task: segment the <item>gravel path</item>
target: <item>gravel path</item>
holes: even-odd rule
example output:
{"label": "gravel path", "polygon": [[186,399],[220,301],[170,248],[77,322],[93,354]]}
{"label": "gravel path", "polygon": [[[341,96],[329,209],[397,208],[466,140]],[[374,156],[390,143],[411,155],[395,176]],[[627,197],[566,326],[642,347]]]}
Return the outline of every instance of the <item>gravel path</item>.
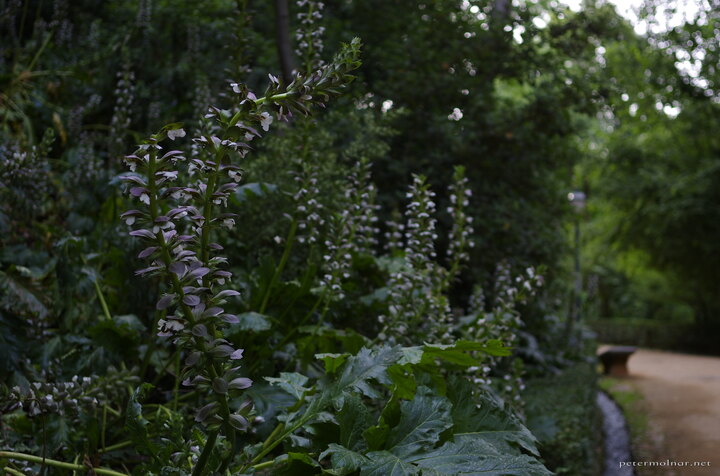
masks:
{"label": "gravel path", "polygon": [[669,468],[663,473],[669,476],[702,475],[720,475],[720,358],[697,356],[667,352],[639,349],[629,360],[630,381],[644,396],[649,416],[650,428],[668,454],[664,458],[674,461],[710,461],[710,467],[695,467]]}

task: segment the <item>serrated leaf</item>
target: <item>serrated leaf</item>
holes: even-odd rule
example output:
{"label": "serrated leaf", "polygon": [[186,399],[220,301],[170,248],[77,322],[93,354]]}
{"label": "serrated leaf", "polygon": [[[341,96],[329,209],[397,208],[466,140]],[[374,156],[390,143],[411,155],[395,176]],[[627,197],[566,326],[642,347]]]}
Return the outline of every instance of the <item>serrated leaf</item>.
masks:
{"label": "serrated leaf", "polygon": [[319,468],[319,463],[312,458],[306,453],[294,452],[290,452],[286,455],[283,455],[275,460],[282,465],[280,469],[274,469],[271,473],[278,476],[305,476],[311,474],[317,474],[314,468]]}
{"label": "serrated leaf", "polygon": [[416,391],[416,383],[414,375],[404,365],[395,365],[388,368],[387,372],[394,385],[393,392],[400,398],[408,400],[412,399]]}
{"label": "serrated leaf", "polygon": [[502,407],[502,403],[485,393],[473,395],[471,386],[467,380],[458,378],[453,380],[448,391],[448,397],[452,404],[452,417],[455,424],[454,430],[455,434],[474,435],[480,437],[489,442],[504,452],[515,451],[520,448],[531,454],[539,456],[536,437],[523,424],[519,419]]}
{"label": "serrated leaf", "polygon": [[447,398],[429,394],[430,390],[425,387],[419,387],[416,396],[410,401],[403,401],[400,405],[401,416],[398,425],[391,429],[385,447],[394,454],[402,457],[410,455],[431,447],[439,441],[441,433],[453,425],[451,414],[451,404]]}
{"label": "serrated leaf", "polygon": [[397,425],[400,419],[400,399],[397,393],[392,393],[390,399],[383,408],[377,425],[370,427],[363,433],[363,437],[367,444],[369,450],[379,450],[384,449],[390,431],[390,427]]}
{"label": "serrated leaf", "polygon": [[354,451],[350,450],[343,446],[333,443],[331,443],[328,448],[320,454],[319,459],[324,459],[328,456],[330,456],[333,468],[345,470],[342,474],[344,474],[355,471],[370,463],[369,459],[363,455]]}
{"label": "serrated leaf", "polygon": [[309,381],[308,377],[298,373],[281,372],[279,377],[264,377],[271,384],[279,387],[291,395],[298,401],[309,388],[304,386]]}
{"label": "serrated leaf", "polygon": [[366,456],[370,459],[370,463],[362,467],[360,475],[363,476],[411,476],[420,474],[419,468],[404,461],[396,455],[386,451],[381,451],[377,452],[371,452]]}
{"label": "serrated leaf", "polygon": [[377,391],[373,389],[369,383],[370,380],[375,380],[380,383],[389,385],[390,381],[386,373],[386,369],[391,365],[395,364],[401,355],[398,347],[391,347],[385,346],[374,349],[362,348],[357,355],[349,357],[341,375],[333,385],[331,397],[338,397],[342,392],[350,389],[354,389],[371,398],[379,398],[380,396]]}
{"label": "serrated leaf", "polygon": [[236,194],[238,201],[242,202],[250,198],[260,197],[276,191],[278,186],[270,183],[254,182],[252,183],[247,183],[240,186],[236,189]]}
{"label": "serrated leaf", "polygon": [[510,355],[510,349],[502,346],[501,342],[496,340],[491,340],[484,343],[461,340],[449,345],[427,344],[423,345],[423,363],[430,363],[435,359],[439,359],[454,364],[467,367],[481,365],[481,362],[473,356],[470,352],[480,352],[494,356],[505,356]]}
{"label": "serrated leaf", "polygon": [[271,327],[270,317],[254,312],[247,312],[237,316],[239,322],[230,326],[230,332],[231,334],[243,331],[263,332],[269,330]]}
{"label": "serrated leaf", "polygon": [[397,363],[400,365],[411,364],[419,364],[422,359],[424,351],[422,347],[417,346],[415,347],[403,347],[401,350],[402,356]]}
{"label": "serrated leaf", "polygon": [[[0,272],[0,286],[10,298],[8,301],[12,303],[12,308],[17,308],[19,303],[28,311],[36,315],[41,318],[45,318],[50,312],[39,296],[40,293],[34,290],[31,283],[27,285],[8,273]],[[9,306],[3,306],[9,309]]]}
{"label": "serrated leaf", "polygon": [[422,475],[443,476],[472,475],[503,476],[548,476],[553,475],[538,460],[528,455],[507,453],[501,452],[488,441],[478,436],[460,435],[438,448],[413,459],[412,463],[422,468]]}
{"label": "serrated leaf", "polygon": [[371,426],[372,422],[372,418],[370,412],[363,403],[361,398],[354,394],[346,397],[342,408],[338,413],[337,418],[340,429],[340,436],[339,440],[340,444],[352,450],[359,450],[364,448],[363,432]]}
{"label": "serrated leaf", "polygon": [[326,374],[334,374],[337,369],[340,368],[350,355],[349,353],[336,354],[334,353],[324,353],[320,354],[316,354],[315,358],[323,360]]}
{"label": "serrated leaf", "polygon": [[155,446],[149,437],[147,429],[149,422],[142,414],[142,407],[140,402],[153,387],[150,383],[142,383],[135,391],[129,400],[127,405],[125,427],[136,448],[142,453],[151,455],[154,457],[157,451]]}

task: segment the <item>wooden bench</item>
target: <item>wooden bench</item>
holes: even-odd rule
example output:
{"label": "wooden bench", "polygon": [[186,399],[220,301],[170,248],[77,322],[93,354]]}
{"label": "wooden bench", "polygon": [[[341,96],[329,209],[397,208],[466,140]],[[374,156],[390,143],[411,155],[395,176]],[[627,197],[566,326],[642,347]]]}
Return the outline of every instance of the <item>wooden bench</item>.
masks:
{"label": "wooden bench", "polygon": [[636,347],[628,346],[609,346],[599,350],[599,357],[606,375],[623,377],[629,375],[627,364],[629,358],[637,349]]}

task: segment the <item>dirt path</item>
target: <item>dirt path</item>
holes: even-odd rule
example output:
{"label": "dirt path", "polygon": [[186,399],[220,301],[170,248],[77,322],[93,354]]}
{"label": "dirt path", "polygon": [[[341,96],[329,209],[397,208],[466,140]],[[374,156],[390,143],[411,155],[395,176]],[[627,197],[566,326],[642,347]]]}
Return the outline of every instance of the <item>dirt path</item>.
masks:
{"label": "dirt path", "polygon": [[639,349],[629,360],[630,377],[626,381],[636,387],[644,397],[649,419],[649,428],[651,436],[656,439],[657,446],[668,453],[661,460],[696,462],[709,461],[710,467],[685,467],[672,469],[668,468],[655,474],[684,476],[689,475],[709,475],[720,476],[720,358],[697,356],[667,352]]}

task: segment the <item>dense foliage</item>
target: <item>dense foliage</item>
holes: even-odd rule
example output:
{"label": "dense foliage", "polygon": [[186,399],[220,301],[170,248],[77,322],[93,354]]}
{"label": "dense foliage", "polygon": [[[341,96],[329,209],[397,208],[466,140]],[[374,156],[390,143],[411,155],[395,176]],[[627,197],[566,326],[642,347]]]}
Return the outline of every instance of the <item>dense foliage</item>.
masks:
{"label": "dense foliage", "polygon": [[[685,109],[675,120],[658,115],[655,139],[640,140],[641,116],[631,114],[614,135],[606,132],[607,112],[633,83],[647,95],[645,81],[621,68],[630,53],[644,57],[664,78],[678,78],[657,45],[637,36],[608,5],[575,13],[553,2],[457,1],[210,1],[199,3],[142,0],[116,2],[10,0],[0,3],[0,305],[0,468],[10,474],[93,472],[97,474],[399,474],[547,474],[578,453],[541,445],[526,424],[525,378],[547,378],[586,354],[582,329],[567,326],[566,220],[570,210],[565,197],[574,176],[594,185],[606,179],[594,166],[606,160],[625,173],[601,206],[618,211],[638,203],[627,184],[642,167],[621,165],[632,149],[645,167],[650,148],[667,154],[652,176],[667,181],[684,148],[678,142],[660,145],[661,127],[712,128],[708,120],[684,113],[692,107],[712,118],[717,104],[691,80],[675,90]],[[691,267],[704,265],[708,281],[716,270],[709,261],[687,263],[682,249],[668,241],[669,254],[654,240],[626,224],[625,241],[654,257],[653,265],[689,281]],[[690,207],[704,208],[713,191],[710,172],[699,174]],[[696,161],[711,172],[713,143],[710,139]],[[653,227],[668,209],[643,207],[643,215]],[[662,230],[689,231],[689,224],[664,222]],[[595,442],[586,439],[577,446],[588,456]],[[660,95],[670,79],[652,85]],[[711,288],[696,287],[710,303]]]}

